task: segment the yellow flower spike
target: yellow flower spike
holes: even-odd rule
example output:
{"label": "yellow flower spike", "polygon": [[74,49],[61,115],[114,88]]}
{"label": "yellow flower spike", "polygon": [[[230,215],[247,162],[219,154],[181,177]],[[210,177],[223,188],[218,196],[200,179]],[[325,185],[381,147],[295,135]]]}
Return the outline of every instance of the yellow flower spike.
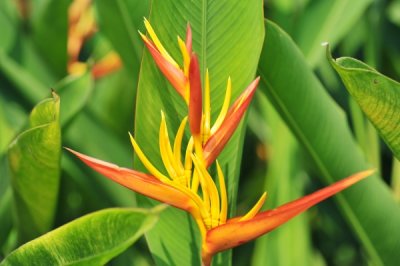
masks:
{"label": "yellow flower spike", "polygon": [[227,86],[224,101],[221,110],[215,122],[210,131],[212,132],[209,134],[214,134],[221,125],[224,120],[229,108],[229,107],[231,96],[232,91],[231,78],[229,77],[227,82]]}
{"label": "yellow flower spike", "polygon": [[174,144],[174,156],[176,161],[179,165],[182,169],[183,167],[181,160],[181,156],[182,140],[184,135],[185,127],[188,119],[187,115],[182,121],[178,129],[177,133],[175,137]]}
{"label": "yellow flower spike", "polygon": [[192,136],[189,140],[186,150],[185,157],[185,173],[187,178],[188,186],[189,187],[191,187],[191,183],[192,167],[192,160],[191,155],[193,152],[193,146],[194,144]]}
{"label": "yellow flower spike", "polygon": [[227,218],[228,204],[227,193],[226,189],[225,180],[222,170],[218,161],[216,161],[218,176],[219,186],[221,205],[220,215],[219,218],[219,225],[227,223],[226,222]]}
{"label": "yellow flower spike", "polygon": [[140,148],[131,134],[129,132],[130,140],[135,151],[140,160],[144,165],[149,172],[155,177],[161,181],[165,183],[169,183],[170,181],[170,179],[157,170],[154,166],[147,158],[144,154],[142,150]]}
{"label": "yellow flower spike", "polygon": [[146,29],[150,36],[150,37],[158,50],[164,57],[167,60],[173,65],[178,68],[179,68],[179,66],[175,61],[169,54],[161,43],[159,39],[154,30],[149,22],[146,18],[144,18],[144,22]]}
{"label": "yellow flower spike", "polygon": [[[198,168],[193,174],[193,180],[198,180],[199,185],[200,184],[202,192],[202,196],[205,210],[206,213],[209,213],[210,211],[211,204],[209,192],[205,178],[202,174],[202,173]],[[206,227],[209,228],[211,224],[211,217],[208,218],[210,219],[205,219],[208,221],[205,221]],[[195,155],[192,155],[193,163],[196,165],[194,158],[195,158]],[[197,192],[193,192],[193,189],[192,188],[192,192],[195,193]],[[210,216],[209,214],[207,217]]]}
{"label": "yellow flower spike", "polygon": [[211,113],[210,94],[210,86],[209,73],[208,68],[206,69],[205,86],[204,106],[203,126],[202,141],[204,145],[208,139],[210,135],[210,127]]}
{"label": "yellow flower spike", "polygon": [[[195,165],[195,168],[198,174],[199,174],[200,180],[203,179],[205,183],[205,188],[207,191],[208,195],[210,199],[210,205],[211,221],[210,228],[212,228],[218,226],[220,213],[220,203],[219,194],[216,186],[215,183],[210,175],[207,171],[205,167],[194,154],[193,156],[193,161]],[[204,194],[204,190],[203,188],[203,192]]]}
{"label": "yellow flower spike", "polygon": [[253,218],[259,211],[262,207],[266,199],[267,194],[268,193],[264,192],[258,201],[248,213],[239,219],[240,222],[243,221],[249,220]]}
{"label": "yellow flower spike", "polygon": [[161,112],[161,120],[159,132],[159,142],[160,154],[164,165],[170,177],[174,180],[179,177],[179,173],[175,170],[177,170],[175,165],[173,165],[173,162],[175,162],[172,152],[169,140],[168,132],[165,120],[165,116],[163,112]]}
{"label": "yellow flower spike", "polygon": [[187,49],[185,42],[178,36],[178,40],[179,48],[180,48],[183,59],[183,67],[185,76],[188,76],[189,74],[190,56],[189,52]]}

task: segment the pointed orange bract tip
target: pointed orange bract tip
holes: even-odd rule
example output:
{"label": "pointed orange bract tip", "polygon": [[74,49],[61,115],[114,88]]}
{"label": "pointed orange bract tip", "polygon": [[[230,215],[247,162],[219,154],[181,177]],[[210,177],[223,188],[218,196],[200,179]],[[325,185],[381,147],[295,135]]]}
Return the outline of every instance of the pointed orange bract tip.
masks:
{"label": "pointed orange bract tip", "polygon": [[339,181],[331,185],[306,196],[281,206],[275,209],[267,211],[257,214],[254,218],[244,221],[240,221],[240,217],[235,218],[228,220],[226,224],[219,226],[208,231],[207,234],[203,249],[203,257],[212,257],[215,253],[238,246],[239,245],[245,243],[271,231],[311,207],[331,196],[345,189],[372,174],[375,170],[369,170],[360,172]]}
{"label": "pointed orange bract tip", "polygon": [[181,191],[171,186],[160,181],[153,176],[115,165],[80,153],[68,148],[66,149],[75,155],[87,165],[97,172],[118,183],[134,191],[159,201],[166,203],[183,210],[191,212],[196,208],[196,205],[190,197]]}
{"label": "pointed orange bract tip", "polygon": [[206,143],[204,147],[204,157],[207,166],[210,166],[215,160],[223,149],[226,144],[229,140],[238,126],[240,121],[248,107],[251,101],[259,82],[260,77],[257,77],[246,89],[237,99],[231,107],[221,125],[214,134],[212,134]]}
{"label": "pointed orange bract tip", "polygon": [[166,59],[162,55],[155,46],[146,36],[142,35],[145,44],[153,58],[160,70],[168,80],[171,84],[183,98],[185,98],[185,94],[186,78],[181,70],[177,68]]}
{"label": "pointed orange bract tip", "polygon": [[193,54],[192,53],[192,33],[189,21],[187,24],[186,39],[186,48],[188,52],[189,55]]}
{"label": "pointed orange bract tip", "polygon": [[198,60],[196,55],[192,54],[190,62],[189,71],[190,90],[189,105],[189,119],[190,129],[193,136],[196,137],[200,136],[201,132],[202,116],[202,88],[201,83],[200,70]]}

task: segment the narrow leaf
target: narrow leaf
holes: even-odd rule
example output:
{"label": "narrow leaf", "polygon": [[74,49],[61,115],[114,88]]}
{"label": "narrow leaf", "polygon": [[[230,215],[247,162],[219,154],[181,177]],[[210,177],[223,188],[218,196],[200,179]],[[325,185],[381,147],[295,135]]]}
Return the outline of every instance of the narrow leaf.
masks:
{"label": "narrow leaf", "polygon": [[319,47],[322,42],[328,41],[335,46],[352,28],[364,13],[367,7],[371,4],[372,0],[337,0],[333,1],[317,1],[307,9],[296,29],[296,35],[295,39],[310,65],[315,67],[322,58],[323,60],[323,52]]}
{"label": "narrow leaf", "polygon": [[60,78],[64,76],[66,72],[67,62],[67,52],[68,14],[68,8],[71,1],[69,0],[48,0],[37,2],[34,7],[38,11],[33,17],[32,26],[33,24],[33,38],[43,57],[51,67],[56,75]]}

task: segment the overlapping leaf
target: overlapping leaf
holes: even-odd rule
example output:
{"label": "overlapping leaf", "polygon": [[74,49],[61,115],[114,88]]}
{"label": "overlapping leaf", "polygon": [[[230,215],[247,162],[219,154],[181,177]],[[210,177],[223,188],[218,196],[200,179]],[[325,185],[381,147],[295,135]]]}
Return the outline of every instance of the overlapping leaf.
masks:
{"label": "overlapping leaf", "polygon": [[391,149],[395,156],[400,160],[400,83],[397,82],[381,74],[374,69],[362,62],[352,58],[346,57],[339,58],[335,60],[329,55],[329,59],[332,65],[341,78],[350,94],[354,98],[368,118],[377,129],[379,133]]}
{"label": "overlapping leaf", "polygon": [[[53,98],[46,99],[37,105],[32,111],[29,122],[29,128],[18,136],[9,147],[8,154],[8,160],[10,165],[12,186],[16,211],[18,235],[20,243],[30,240],[50,230],[53,224],[57,203],[60,175],[61,135],[59,116],[60,101],[57,95],[53,93]],[[26,226],[28,220],[30,225]]]}
{"label": "overlapping leaf", "polygon": [[[353,139],[343,113],[325,91],[310,69],[299,51],[289,37],[284,32],[271,22],[266,22],[267,38],[261,58],[259,69],[264,86],[263,90],[288,125],[310,155],[325,182],[330,183],[358,171],[368,168],[363,155]],[[370,177],[363,182],[354,186],[336,197],[340,206],[356,234],[367,252],[372,263],[376,265],[395,265],[400,259],[398,252],[399,248],[400,231],[397,225],[400,224],[400,208],[394,201],[387,187],[380,178]]]}

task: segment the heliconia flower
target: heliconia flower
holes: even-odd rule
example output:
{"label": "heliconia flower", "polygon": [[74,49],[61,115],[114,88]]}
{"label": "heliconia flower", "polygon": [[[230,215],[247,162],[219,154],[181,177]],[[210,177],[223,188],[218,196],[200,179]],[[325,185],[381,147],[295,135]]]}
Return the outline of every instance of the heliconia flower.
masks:
{"label": "heliconia flower", "polygon": [[[74,0],[71,4],[68,11],[68,21],[69,25],[68,30],[68,40],[67,44],[68,62],[67,69],[69,74],[82,74],[86,72],[88,68],[87,63],[78,61],[79,54],[85,41],[95,33],[97,28],[94,16],[94,11],[91,0]],[[113,51],[111,51],[102,59],[94,64],[91,71],[94,78],[97,79],[106,75],[120,68],[122,64],[118,54]]]}
{"label": "heliconia flower", "polygon": [[233,134],[240,122],[251,101],[259,82],[259,78],[256,78],[237,99],[229,110],[229,108],[232,86],[230,78],[228,78],[226,93],[222,108],[216,120],[211,127],[210,85],[209,74],[207,68],[205,79],[204,89],[205,95],[203,104],[200,68],[197,57],[194,53],[190,54],[192,50],[192,37],[190,25],[188,24],[185,44],[178,36],[178,41],[184,61],[184,66],[180,67],[167,51],[161,43],[149,21],[145,18],[144,22],[151,40],[141,33],[140,33],[150,53],[161,71],[184,99],[188,105],[189,113],[189,122],[194,145],[197,156],[209,167],[216,159]]}
{"label": "heliconia flower", "polygon": [[[262,195],[256,204],[245,215],[228,219],[228,200],[224,175],[218,162],[217,158],[239,124],[252,99],[259,82],[258,77],[249,85],[229,108],[232,88],[231,79],[228,78],[225,98],[220,112],[215,122],[211,126],[210,83],[208,70],[206,70],[204,82],[204,98],[202,92],[201,73],[197,57],[192,51],[191,29],[188,25],[186,44],[178,37],[178,41],[183,55],[184,67],[180,67],[164,48],[156,35],[149,22],[145,19],[145,24],[151,40],[141,34],[144,41],[151,54],[161,71],[184,99],[188,106],[188,116],[183,118],[175,136],[173,143],[170,142],[165,115],[161,110],[161,121],[159,131],[159,147],[161,159],[166,172],[160,171],[144,153],[132,135],[129,135],[134,151],[149,173],[143,173],[114,165],[68,149],[90,167],[114,181],[136,192],[186,211],[191,214],[198,226],[202,237],[202,260],[204,265],[210,265],[213,255],[219,252],[236,246],[256,238],[270,231],[323,200],[337,193],[370,175],[373,171],[366,171],[355,174],[309,195],[269,211],[260,212],[266,198],[266,192]],[[183,156],[181,152],[186,125],[188,120],[191,134]],[[217,177],[217,184],[207,170],[216,161]]]}
{"label": "heliconia flower", "polygon": [[98,79],[110,73],[119,69],[122,65],[121,59],[117,53],[113,51],[111,51],[107,54],[101,59],[94,64],[91,70],[92,74],[92,76],[96,79]]}
{"label": "heliconia flower", "polygon": [[[210,265],[212,258],[216,253],[241,245],[271,231],[301,213],[325,199],[345,189],[372,174],[374,170],[369,170],[357,173],[311,194],[271,210],[259,212],[266,198],[265,192],[252,209],[245,215],[233,218],[227,220],[228,201],[223,173],[217,162],[217,168],[219,184],[219,189],[205,168],[194,154],[192,155],[195,169],[201,184],[202,192],[202,197],[189,186],[185,175],[182,180],[181,171],[174,171],[174,166],[169,165],[172,174],[169,178],[158,171],[143,154],[140,149],[136,148],[139,157],[152,175],[146,174],[129,169],[120,167],[82,154],[72,150],[68,149],[90,167],[101,174],[122,185],[136,192],[186,211],[192,215],[199,227],[202,238],[202,257],[203,265]],[[173,150],[165,153],[165,157],[174,157]],[[132,138],[133,146],[137,145]],[[162,125],[162,132],[166,128]]]}

